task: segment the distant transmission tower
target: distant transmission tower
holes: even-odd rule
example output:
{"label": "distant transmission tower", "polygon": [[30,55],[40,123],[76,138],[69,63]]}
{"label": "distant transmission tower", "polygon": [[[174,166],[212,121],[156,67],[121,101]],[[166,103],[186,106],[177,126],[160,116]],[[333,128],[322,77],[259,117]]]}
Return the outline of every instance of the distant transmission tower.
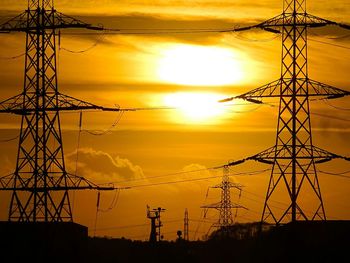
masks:
{"label": "distant transmission tower", "polygon": [[221,183],[212,187],[213,188],[217,188],[221,189],[221,201],[217,203],[201,206],[201,208],[217,209],[219,212],[219,218],[217,222],[212,226],[225,230],[230,226],[234,224],[234,221],[232,213],[232,209],[246,208],[238,204],[231,202],[231,196],[230,189],[235,188],[241,191],[242,185],[230,182],[229,177],[229,167],[224,165],[223,171],[223,175]]}
{"label": "distant transmission tower", "polygon": [[24,88],[22,93],[0,103],[0,112],[18,114],[22,116],[16,167],[14,173],[8,176],[0,178],[0,190],[12,191],[12,196],[10,202],[8,220],[24,222],[50,222],[73,221],[72,210],[68,192],[70,190],[88,189],[113,190],[115,187],[100,187],[82,178],[67,173],[64,159],[60,120],[60,110],[82,110],[91,109],[116,111],[120,109],[108,109],[61,94],[58,90],[57,77],[57,65],[56,52],[57,30],[68,28],[81,28],[97,30],[102,30],[102,27],[95,27],[55,11],[53,0],[28,0],[28,7],[25,12],[0,25],[0,33],[19,32],[26,32],[26,40]]}
{"label": "distant transmission tower", "polygon": [[[349,92],[312,80],[308,77],[307,44],[307,38],[308,28],[336,25],[349,29],[349,26],[340,24],[311,15],[306,12],[306,0],[283,0],[283,14],[255,26],[237,29],[236,31],[241,31],[253,28],[259,28],[276,33],[282,32],[282,62],[281,77],[277,80],[242,95],[222,101],[228,101],[238,98],[257,103],[263,103],[258,99],[275,97],[280,99],[277,132],[276,145],[248,159],[254,160],[273,165],[262,216],[262,222],[271,221],[276,224],[291,222],[299,220],[326,220],[325,211],[315,164],[329,161],[333,159],[342,157],[313,146],[310,117],[309,98],[331,99],[345,96],[350,94]],[[274,200],[280,200],[286,197],[289,201],[281,211],[281,203],[277,208],[270,203]]]}
{"label": "distant transmission tower", "polygon": [[184,217],[184,240],[189,241],[189,221],[188,210],[186,207]]}

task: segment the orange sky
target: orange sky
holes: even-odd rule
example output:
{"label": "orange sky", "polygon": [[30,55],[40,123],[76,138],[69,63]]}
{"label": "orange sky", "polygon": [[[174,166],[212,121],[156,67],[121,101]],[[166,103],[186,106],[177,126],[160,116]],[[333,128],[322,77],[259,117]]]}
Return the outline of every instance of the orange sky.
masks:
{"label": "orange sky", "polygon": [[[220,175],[220,171],[187,174],[149,179],[150,177],[205,167],[211,167],[260,152],[274,144],[277,107],[248,105],[223,106],[219,110],[211,103],[217,99],[248,91],[278,78],[280,74],[281,38],[265,32],[256,31],[238,34],[226,33],[156,35],[96,35],[90,36],[72,35],[68,32],[62,32],[61,47],[59,54],[59,88],[62,93],[98,104],[109,106],[116,104],[127,107],[181,106],[181,110],[126,113],[112,131],[102,136],[94,136],[82,131],[79,151],[78,174],[98,182],[118,182],[138,178],[146,178],[147,180],[124,183],[120,186],[131,186]],[[163,1],[129,1],[78,1],[56,1],[58,10],[92,23],[103,23],[105,27],[125,28],[224,28],[249,24],[280,14],[281,0],[271,0],[250,4],[245,1]],[[158,186],[136,188],[122,191],[116,207],[109,212],[99,213],[96,234],[120,237],[147,238],[149,229],[145,211],[147,203],[152,207],[162,206],[168,210],[164,214],[164,230],[166,239],[175,239],[177,229],[183,229],[183,215],[185,208],[189,209],[190,219],[199,220],[201,215],[200,204],[217,202],[219,196],[216,190],[211,189],[205,201],[208,186],[219,183],[220,177],[209,180]],[[350,91],[348,77],[350,50],[315,42],[319,40],[350,47],[349,38],[329,39],[349,34],[347,31],[331,28],[310,31],[309,52],[309,74],[311,78]],[[315,145],[349,157],[348,112],[334,109],[323,102],[311,102],[311,110],[316,113],[312,118]],[[348,191],[350,180],[320,175],[321,187],[328,217],[340,219],[350,219]],[[269,176],[268,171],[260,175],[235,177],[245,186],[240,202],[250,210],[238,212],[238,222],[259,220]],[[0,67],[1,99],[20,93],[23,85],[23,58],[8,60],[1,59]],[[72,173],[75,169],[78,132],[78,113],[71,114],[63,113],[62,122],[67,167]],[[92,235],[95,222],[96,192],[75,193],[74,203],[75,221],[88,226]],[[338,21],[350,21],[350,4],[344,0],[330,2],[308,1],[310,13]],[[115,113],[90,113],[84,113],[83,130],[106,130],[119,116]],[[24,35],[20,34],[1,35],[0,57],[14,56],[24,52]],[[15,166],[17,142],[1,143],[0,173],[4,174],[12,172]],[[20,117],[1,115],[1,138],[9,138],[18,132]],[[0,4],[0,15],[9,16],[24,8],[22,4],[13,5],[13,1],[3,0]],[[254,163],[247,163],[232,172],[265,170],[270,166]],[[331,164],[324,164],[320,169],[341,171],[350,170],[347,163],[335,161]],[[208,231],[210,223],[199,225],[197,236],[190,232],[190,238],[199,238]],[[104,193],[102,197],[102,207],[106,209],[113,198],[113,193]],[[330,102],[333,106],[350,107],[349,100],[345,98]],[[8,202],[0,202],[0,219],[5,221]],[[96,46],[85,53],[75,54],[67,51],[85,50],[92,46]],[[198,225],[198,221],[190,221],[190,230],[195,231]],[[339,119],[320,117],[317,113],[335,116]],[[193,77],[186,86],[186,71]],[[213,210],[208,216],[213,221],[217,215]],[[175,81],[171,72],[181,73]],[[184,64],[189,65],[181,74]],[[232,194],[233,201],[237,201],[237,196]],[[122,226],[143,225],[128,228]]]}

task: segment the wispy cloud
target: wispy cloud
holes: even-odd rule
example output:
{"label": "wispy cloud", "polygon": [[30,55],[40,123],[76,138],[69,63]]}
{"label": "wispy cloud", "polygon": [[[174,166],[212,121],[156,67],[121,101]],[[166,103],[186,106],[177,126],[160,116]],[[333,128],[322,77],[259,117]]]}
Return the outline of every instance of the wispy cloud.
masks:
{"label": "wispy cloud", "polygon": [[141,167],[132,163],[130,160],[116,156],[114,157],[107,153],[102,151],[95,150],[91,148],[83,148],[78,150],[78,161],[77,158],[77,152],[74,152],[67,155],[66,156],[70,170],[74,172],[76,161],[77,163],[77,174],[89,178],[100,180],[114,181],[118,180],[133,179],[138,179],[144,177],[143,171]]}

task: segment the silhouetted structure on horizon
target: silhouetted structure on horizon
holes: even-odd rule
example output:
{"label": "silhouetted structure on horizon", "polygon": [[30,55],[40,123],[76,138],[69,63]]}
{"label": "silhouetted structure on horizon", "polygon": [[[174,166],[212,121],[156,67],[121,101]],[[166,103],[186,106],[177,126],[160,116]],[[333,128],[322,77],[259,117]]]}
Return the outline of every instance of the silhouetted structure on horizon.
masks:
{"label": "silhouetted structure on horizon", "polygon": [[189,241],[189,219],[188,210],[186,207],[184,217],[184,240]]}
{"label": "silhouetted structure on horizon", "polygon": [[158,241],[158,242],[162,240],[161,229],[162,225],[163,227],[161,220],[160,221],[161,215],[161,213],[165,211],[166,210],[160,207],[154,209],[150,209],[150,208],[147,204],[147,218],[151,220],[151,229],[150,233],[149,242],[153,243]]}
{"label": "silhouetted structure on horizon", "polygon": [[230,188],[234,188],[239,190],[241,196],[241,191],[242,185],[236,183],[232,183],[229,178],[229,166],[224,166],[223,170],[223,174],[222,181],[220,184],[210,187],[213,188],[217,188],[221,189],[221,200],[217,203],[206,205],[201,206],[201,208],[209,209],[213,208],[219,210],[219,217],[216,223],[211,226],[222,229],[223,231],[234,224],[234,221],[232,213],[232,209],[237,209],[241,208],[246,209],[245,207],[239,204],[231,202],[231,197]]}

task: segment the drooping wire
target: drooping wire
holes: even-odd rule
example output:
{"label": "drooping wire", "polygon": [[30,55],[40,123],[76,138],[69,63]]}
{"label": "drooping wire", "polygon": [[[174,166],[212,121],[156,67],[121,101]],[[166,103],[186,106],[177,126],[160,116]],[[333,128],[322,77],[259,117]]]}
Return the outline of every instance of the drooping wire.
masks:
{"label": "drooping wire", "polygon": [[350,111],[350,108],[346,108],[335,106],[329,103],[330,102],[326,99],[322,100],[324,103],[330,107],[334,108],[334,109],[346,111]]}
{"label": "drooping wire", "polygon": [[[193,34],[198,33],[196,34],[207,33],[224,33],[231,32],[235,29],[231,28],[205,29],[179,29],[181,28],[173,29],[141,29],[110,29],[106,28],[105,30],[104,28],[104,35],[161,35],[182,34]],[[96,35],[97,32],[79,32],[77,33],[64,33],[67,35]]]}
{"label": "drooping wire", "polygon": [[350,122],[350,119],[343,118],[334,116],[327,115],[322,113],[313,112],[311,113],[310,114],[318,116],[327,118],[337,120],[348,122]]}
{"label": "drooping wire", "polygon": [[327,175],[331,175],[340,177],[350,179],[350,176],[345,175],[345,174],[349,174],[350,172],[350,171],[348,171],[337,173],[330,172],[319,170],[317,171],[319,172]]}
{"label": "drooping wire", "polygon": [[[121,181],[114,182],[112,182],[117,184],[130,182],[141,181],[158,178],[167,177],[176,175],[180,175],[185,174],[197,172],[215,170],[223,167],[209,167],[211,168],[206,168],[194,170],[168,174],[150,177],[134,179]],[[263,169],[265,170],[260,170],[243,172],[239,172],[233,173],[235,172],[230,172],[229,176],[236,175],[234,176],[249,175],[256,175],[261,174],[267,171],[269,171],[272,169]],[[202,180],[206,180],[206,178],[214,178],[223,177],[221,176],[213,176],[211,177],[207,177],[200,179]],[[194,180],[198,180],[196,179],[186,179],[191,181]],[[187,181],[182,180],[178,182],[185,182]],[[178,181],[170,181],[173,183],[177,182]]]}
{"label": "drooping wire", "polygon": [[95,217],[94,230],[94,237],[96,236],[96,232],[97,224],[98,215],[100,203],[100,191],[97,192],[97,196],[96,211]]}
{"label": "drooping wire", "polygon": [[109,212],[110,211],[116,207],[119,200],[120,192],[121,189],[116,189],[115,192],[114,196],[110,204],[107,209],[100,209],[101,198],[101,194],[99,190],[97,194],[96,212],[95,217],[94,232],[94,236],[96,236],[97,223],[98,219],[98,215],[100,212],[105,213]]}
{"label": "drooping wire", "polygon": [[[337,120],[341,121],[350,122],[350,119],[343,118],[334,116],[332,116],[325,114],[317,112],[310,112],[311,115],[319,116],[321,117]],[[276,107],[276,105],[271,104],[270,106],[272,107]],[[347,110],[346,108],[345,108],[340,108],[338,109]],[[328,105],[332,107],[334,106],[330,105]],[[264,103],[262,104],[266,104],[268,103]],[[323,100],[325,99],[320,99]]]}
{"label": "drooping wire", "polygon": [[329,37],[319,34],[318,34],[314,32],[311,34],[313,35],[324,38],[331,40],[336,40],[348,38],[350,37],[350,34],[346,34],[342,36],[334,37]]}
{"label": "drooping wire", "polygon": [[[104,35],[105,35],[103,31],[98,37],[96,41],[89,47],[85,49],[79,50],[73,50],[63,47],[59,46],[59,49],[62,50],[75,54],[79,54],[87,52],[98,46],[104,39]],[[60,33],[59,36],[60,38]]]}
{"label": "drooping wire", "polygon": [[[239,205],[240,201],[242,194],[242,189],[241,188],[237,188],[239,189],[239,194],[237,203],[238,203]],[[236,207],[236,209],[234,217],[234,221],[235,223],[238,213],[238,207]]]}
{"label": "drooping wire", "polygon": [[[230,111],[233,113],[241,114],[253,112],[257,111],[257,110],[263,106],[263,104],[260,105],[252,109],[246,110],[235,110],[231,109]],[[233,106],[235,106],[234,103]]]}
{"label": "drooping wire", "polygon": [[209,180],[222,177],[223,176],[212,176],[208,177],[204,177],[200,178],[189,179],[174,181],[163,182],[155,183],[145,184],[139,185],[127,186],[127,189],[137,188],[144,187],[148,187],[162,185],[167,185],[181,183],[189,182],[200,181]]}
{"label": "drooping wire", "polygon": [[[76,156],[75,165],[75,171],[74,175],[77,176],[78,172],[78,166],[79,156],[80,144],[82,128],[82,111],[80,111],[79,118],[79,128],[77,142]],[[74,210],[75,198],[75,192],[73,189],[72,202],[72,210]]]}
{"label": "drooping wire", "polygon": [[173,173],[166,174],[162,175],[155,176],[142,178],[132,179],[122,181],[114,182],[117,183],[125,183],[129,182],[142,181],[152,179],[167,177],[172,176],[181,175],[190,173],[194,173],[198,172],[207,171],[214,169],[215,168],[204,168],[195,170],[188,171],[184,171]]}
{"label": "drooping wire", "polygon": [[25,52],[18,55],[6,57],[7,56],[0,56],[0,59],[5,60],[17,59],[22,57],[25,56],[26,53]]}
{"label": "drooping wire", "polygon": [[349,174],[350,172],[350,170],[342,172],[335,173],[331,172],[327,172],[322,170],[319,170],[317,171],[325,174],[334,175],[340,175]]}
{"label": "drooping wire", "polygon": [[16,140],[20,137],[20,135],[16,135],[18,136],[12,138],[6,139],[0,139],[0,143],[5,143],[10,142]]}
{"label": "drooping wire", "polygon": [[[201,225],[204,221],[206,217],[208,210],[207,208],[203,209],[202,208],[200,219],[199,218],[198,223],[196,229],[194,233],[194,240],[196,240],[197,234]],[[209,188],[208,186],[205,198],[203,203],[205,204],[208,198],[210,186]]]}
{"label": "drooping wire", "polygon": [[333,46],[346,49],[350,49],[350,47],[341,45],[328,42],[323,41],[310,38],[307,39],[314,42],[316,42],[324,44]]}
{"label": "drooping wire", "polygon": [[80,111],[79,116],[79,129],[78,134],[77,147],[76,162],[75,171],[75,175],[77,175],[78,168],[79,152],[80,147],[80,143],[82,128],[82,123],[83,119],[82,121],[83,114],[82,116],[82,111]]}
{"label": "drooping wire", "polygon": [[117,117],[110,127],[104,130],[98,130],[94,131],[86,130],[82,130],[82,131],[94,136],[101,136],[106,134],[113,130],[119,123],[121,120],[125,112],[126,111],[119,111]]}
{"label": "drooping wire", "polygon": [[235,38],[241,40],[251,42],[270,42],[274,40],[276,40],[276,39],[281,37],[281,34],[277,34],[276,36],[270,38],[262,39],[254,39],[246,37],[244,37],[242,32],[234,32],[233,30],[232,34]]}
{"label": "drooping wire", "polygon": [[143,223],[145,224],[137,224],[131,225],[117,226],[111,227],[97,228],[96,231],[103,231],[105,230],[120,229],[134,228],[146,226],[150,225],[147,223]]}
{"label": "drooping wire", "polygon": [[116,189],[115,192],[114,196],[110,204],[107,209],[102,209],[98,208],[98,212],[100,212],[104,213],[108,212],[112,210],[116,207],[119,200],[120,193],[120,189]]}

